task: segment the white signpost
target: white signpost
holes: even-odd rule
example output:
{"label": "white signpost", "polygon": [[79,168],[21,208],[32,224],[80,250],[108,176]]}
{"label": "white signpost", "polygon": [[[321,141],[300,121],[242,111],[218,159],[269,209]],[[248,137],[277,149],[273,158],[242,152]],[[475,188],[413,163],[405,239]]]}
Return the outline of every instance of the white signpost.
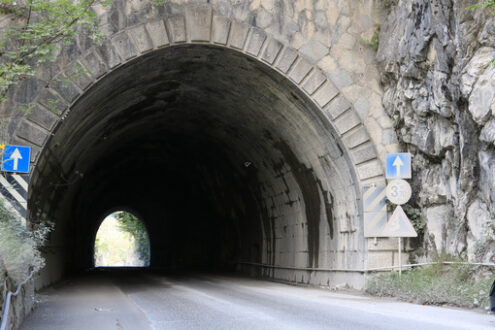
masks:
{"label": "white signpost", "polygon": [[407,203],[411,197],[412,190],[408,182],[398,178],[411,178],[411,158],[409,153],[403,153],[399,154],[386,154],[387,178],[395,178],[387,186],[386,191],[386,195],[389,201],[397,206],[392,215],[383,229],[380,236],[385,237],[398,237],[398,248],[399,276],[401,276],[402,271],[401,248],[401,237],[417,237],[417,234],[409,219],[400,205]]}

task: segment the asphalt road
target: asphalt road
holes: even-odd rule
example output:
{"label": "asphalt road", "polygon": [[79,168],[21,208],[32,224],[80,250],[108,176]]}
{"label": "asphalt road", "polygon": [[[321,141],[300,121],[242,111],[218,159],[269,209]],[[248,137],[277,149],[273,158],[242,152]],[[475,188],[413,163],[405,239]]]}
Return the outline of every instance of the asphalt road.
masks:
{"label": "asphalt road", "polygon": [[90,273],[42,291],[39,296],[41,300],[36,309],[23,324],[21,329],[82,329],[86,330],[109,329],[322,329],[495,329],[495,316],[480,312],[440,307],[417,305],[356,295],[336,293],[321,289],[304,288],[252,279],[214,275],[165,275],[137,272],[118,273]]}

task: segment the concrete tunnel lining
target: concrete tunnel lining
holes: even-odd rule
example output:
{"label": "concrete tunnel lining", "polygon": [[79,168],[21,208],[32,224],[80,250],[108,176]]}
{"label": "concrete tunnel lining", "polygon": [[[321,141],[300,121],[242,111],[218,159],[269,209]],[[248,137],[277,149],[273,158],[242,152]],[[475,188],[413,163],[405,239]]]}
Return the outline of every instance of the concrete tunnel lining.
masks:
{"label": "concrete tunnel lining", "polygon": [[[46,213],[46,218],[56,221],[56,230],[51,237],[45,282],[55,281],[64,272],[92,266],[92,246],[99,218],[110,209],[121,206],[139,212],[149,231],[153,267],[202,267],[233,269],[237,262],[244,261],[296,267],[336,267],[359,268],[363,266],[365,249],[359,217],[353,168],[328,124],[318,115],[319,111],[303,92],[280,74],[262,63],[236,51],[210,45],[183,45],[153,51],[121,66],[95,84],[75,103],[67,117],[59,126],[43,150],[32,180],[30,205],[31,213]],[[300,279],[291,274],[269,270],[264,275],[292,280],[312,281],[307,276]]]}

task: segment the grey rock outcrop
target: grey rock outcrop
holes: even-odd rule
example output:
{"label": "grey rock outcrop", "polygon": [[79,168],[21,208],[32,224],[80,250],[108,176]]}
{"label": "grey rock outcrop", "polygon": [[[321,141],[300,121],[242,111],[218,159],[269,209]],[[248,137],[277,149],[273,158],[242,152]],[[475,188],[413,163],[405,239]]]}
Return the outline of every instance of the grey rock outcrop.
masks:
{"label": "grey rock outcrop", "polygon": [[380,32],[380,44],[377,56],[381,69],[382,82],[385,90],[383,102],[387,112],[394,120],[396,132],[404,148],[415,155],[413,184],[417,193],[414,204],[422,209],[428,227],[423,242],[430,251],[445,252],[456,255],[466,256],[471,260],[495,261],[493,255],[495,200],[495,68],[491,62],[495,57],[495,18],[486,10],[469,10],[465,8],[473,2],[442,0],[401,0],[391,7]]}

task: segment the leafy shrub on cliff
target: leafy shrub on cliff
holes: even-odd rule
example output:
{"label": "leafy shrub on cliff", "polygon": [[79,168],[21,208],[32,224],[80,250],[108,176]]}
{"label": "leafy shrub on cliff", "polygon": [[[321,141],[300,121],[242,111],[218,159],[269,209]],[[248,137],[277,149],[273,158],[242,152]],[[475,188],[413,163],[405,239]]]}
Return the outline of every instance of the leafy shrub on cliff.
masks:
{"label": "leafy shrub on cliff", "polygon": [[32,270],[37,271],[41,269],[45,263],[38,249],[44,242],[46,236],[51,229],[50,225],[41,225],[37,226],[32,230],[28,230],[22,226],[18,215],[7,208],[0,199],[0,280],[3,282],[7,277],[15,284],[24,280]]}
{"label": "leafy shrub on cliff", "polygon": [[119,212],[114,215],[118,221],[120,229],[124,232],[126,232],[133,236],[136,241],[136,249],[140,260],[143,260],[145,265],[149,265],[149,243],[148,234],[143,222],[136,217],[132,214],[128,212]]}
{"label": "leafy shrub on cliff", "polygon": [[400,278],[397,272],[377,275],[370,279],[367,284],[366,292],[372,295],[396,297],[402,300],[422,304],[441,305],[445,304],[462,307],[475,308],[479,307],[484,308],[489,307],[489,291],[493,281],[493,274],[482,274],[474,266],[460,264],[448,265],[438,264],[423,267],[404,272]]}

